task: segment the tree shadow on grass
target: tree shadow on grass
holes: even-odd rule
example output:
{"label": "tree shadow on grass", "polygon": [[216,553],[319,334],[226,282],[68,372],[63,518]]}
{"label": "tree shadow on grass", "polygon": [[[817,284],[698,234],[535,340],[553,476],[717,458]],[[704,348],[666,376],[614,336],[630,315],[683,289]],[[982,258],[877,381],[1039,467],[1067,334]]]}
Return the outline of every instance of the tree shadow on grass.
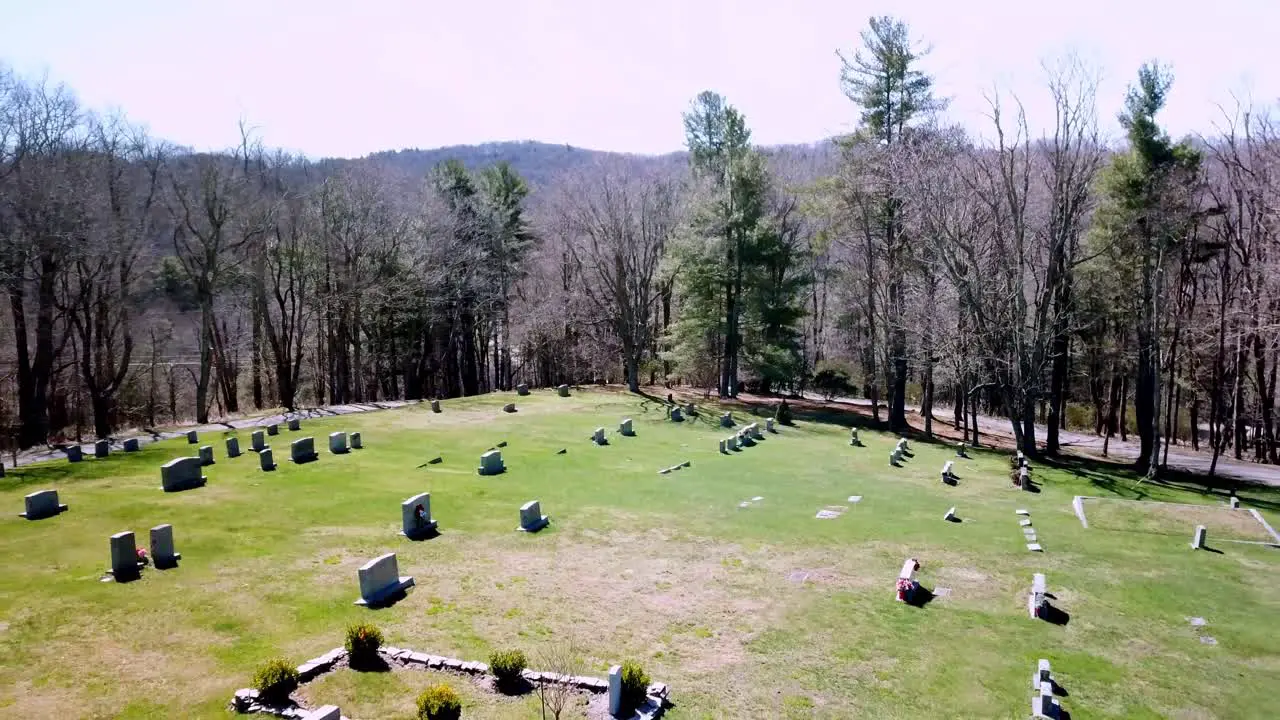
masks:
{"label": "tree shadow on grass", "polygon": [[1068,472],[1089,482],[1093,487],[1116,498],[1132,500],[1148,500],[1151,496],[1150,489],[1155,488],[1189,492],[1206,497],[1219,499],[1224,503],[1233,495],[1239,497],[1242,490],[1248,494],[1243,498],[1249,506],[1264,510],[1280,511],[1280,489],[1257,482],[1220,476],[1209,476],[1177,469],[1164,469],[1156,480],[1144,480],[1129,463],[1108,461],[1089,457],[1062,456],[1040,460],[1044,465]]}

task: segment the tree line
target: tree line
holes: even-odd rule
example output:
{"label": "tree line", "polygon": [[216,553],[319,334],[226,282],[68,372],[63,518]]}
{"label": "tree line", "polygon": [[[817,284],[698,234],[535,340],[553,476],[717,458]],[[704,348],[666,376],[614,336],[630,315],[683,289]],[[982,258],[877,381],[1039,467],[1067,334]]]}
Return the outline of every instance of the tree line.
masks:
{"label": "tree line", "polygon": [[715,91],[699,93],[683,116],[688,152],[659,158],[611,156],[561,170],[535,187],[505,162],[469,167],[453,158],[415,175],[382,155],[357,161],[311,160],[270,149],[245,125],[236,148],[201,154],[158,141],[120,117],[90,113],[65,89],[0,71],[0,273],[7,301],[0,418],[13,449],[191,418],[199,422],[256,408],[472,395],[528,383],[687,384],[718,396],[824,393],[865,397],[876,422],[901,432],[916,404],[926,432],[946,420],[977,445],[979,413],[1005,416],[1020,447],[1030,455],[1059,453],[1062,429],[1139,438],[1139,469],[1155,474],[1174,444],[1276,463],[1275,401],[1280,319],[1276,265],[1280,143],[1268,114],[1243,107],[1224,113],[1221,133],[1174,141],[1159,123],[1173,78],[1158,62],[1140,67],[1115,124],[1126,142],[1107,144],[1097,110],[1097,76],[1071,59],[1044,68],[1054,117],[1037,137],[1018,97],[989,96],[989,126],[976,135],[950,123],[905,23],[878,16],[836,67],[858,131],[806,150],[755,146],[745,115]]}

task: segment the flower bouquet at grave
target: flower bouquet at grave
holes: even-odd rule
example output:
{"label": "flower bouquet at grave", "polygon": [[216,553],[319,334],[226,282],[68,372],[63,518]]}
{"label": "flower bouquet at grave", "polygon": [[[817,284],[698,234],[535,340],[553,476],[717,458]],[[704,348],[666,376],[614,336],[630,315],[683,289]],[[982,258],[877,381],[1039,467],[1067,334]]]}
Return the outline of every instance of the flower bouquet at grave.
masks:
{"label": "flower bouquet at grave", "polygon": [[914,582],[912,580],[905,578],[899,578],[897,581],[896,587],[898,598],[903,601],[906,601],[914,586]]}
{"label": "flower bouquet at grave", "polygon": [[149,557],[147,551],[143,548],[136,548],[136,554],[139,564],[144,565],[144,566],[149,564]]}

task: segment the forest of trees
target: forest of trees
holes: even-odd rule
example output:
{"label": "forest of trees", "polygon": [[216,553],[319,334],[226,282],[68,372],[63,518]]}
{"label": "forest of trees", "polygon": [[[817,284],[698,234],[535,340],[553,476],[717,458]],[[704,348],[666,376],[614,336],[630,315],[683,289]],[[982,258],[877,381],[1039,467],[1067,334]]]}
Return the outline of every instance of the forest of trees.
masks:
{"label": "forest of trees", "polygon": [[[1005,416],[1020,447],[1030,455],[1058,453],[1060,428],[1139,438],[1139,469],[1154,475],[1171,443],[1277,463],[1275,403],[1280,340],[1280,136],[1265,109],[1231,108],[1214,134],[1174,141],[1162,127],[1159,113],[1176,87],[1169,70],[1154,62],[1137,69],[1119,118],[1098,118],[1096,74],[1071,59],[1045,67],[1053,114],[1038,138],[1017,97],[990,96],[986,141],[950,122],[906,25],[873,17],[857,48],[832,62],[859,131],[814,146],[760,147],[752,143],[749,119],[717,92],[699,93],[683,116],[688,152],[649,158],[531,144],[381,153],[363,159],[313,161],[271,149],[245,124],[236,148],[200,154],[154,139],[122,117],[89,111],[67,89],[0,69],[0,271],[7,311],[0,322],[0,426],[10,450],[193,419],[199,423],[257,408],[471,395],[528,383],[684,384],[718,396],[820,393],[868,398],[876,422],[898,432],[918,405],[926,433],[945,420],[978,443],[977,414]],[[1124,132],[1123,144],[1103,140],[1111,128]]]}

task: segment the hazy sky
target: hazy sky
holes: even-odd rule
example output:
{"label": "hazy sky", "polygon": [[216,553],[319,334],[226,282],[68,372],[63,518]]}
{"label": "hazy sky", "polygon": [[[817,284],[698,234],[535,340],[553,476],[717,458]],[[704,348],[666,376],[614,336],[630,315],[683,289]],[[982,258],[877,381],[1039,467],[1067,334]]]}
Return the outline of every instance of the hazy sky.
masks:
{"label": "hazy sky", "polygon": [[891,3],[850,0],[645,0],[626,4],[604,0],[293,1],[253,0],[0,0],[0,59],[25,74],[43,74],[71,86],[90,108],[118,108],[165,139],[204,149],[231,146],[241,116],[257,127],[267,143],[318,156],[358,156],[375,150],[526,139],[631,152],[666,152],[683,147],[682,111],[703,88],[719,91],[745,113],[757,143],[809,142],[853,129],[858,111],[839,91],[837,49],[852,50],[872,14],[896,13],[932,51],[922,66],[936,77],[939,94],[953,99],[948,116],[977,132],[985,131],[983,94],[997,87],[1021,96],[1034,129],[1052,121],[1040,62],[1073,51],[1102,71],[1099,107],[1102,126],[1111,133],[1125,88],[1142,62],[1155,57],[1172,65],[1177,80],[1164,119],[1175,135],[1211,130],[1235,95],[1271,105],[1280,97],[1280,69],[1271,53],[1280,27],[1280,0],[1068,0],[919,0]]}

